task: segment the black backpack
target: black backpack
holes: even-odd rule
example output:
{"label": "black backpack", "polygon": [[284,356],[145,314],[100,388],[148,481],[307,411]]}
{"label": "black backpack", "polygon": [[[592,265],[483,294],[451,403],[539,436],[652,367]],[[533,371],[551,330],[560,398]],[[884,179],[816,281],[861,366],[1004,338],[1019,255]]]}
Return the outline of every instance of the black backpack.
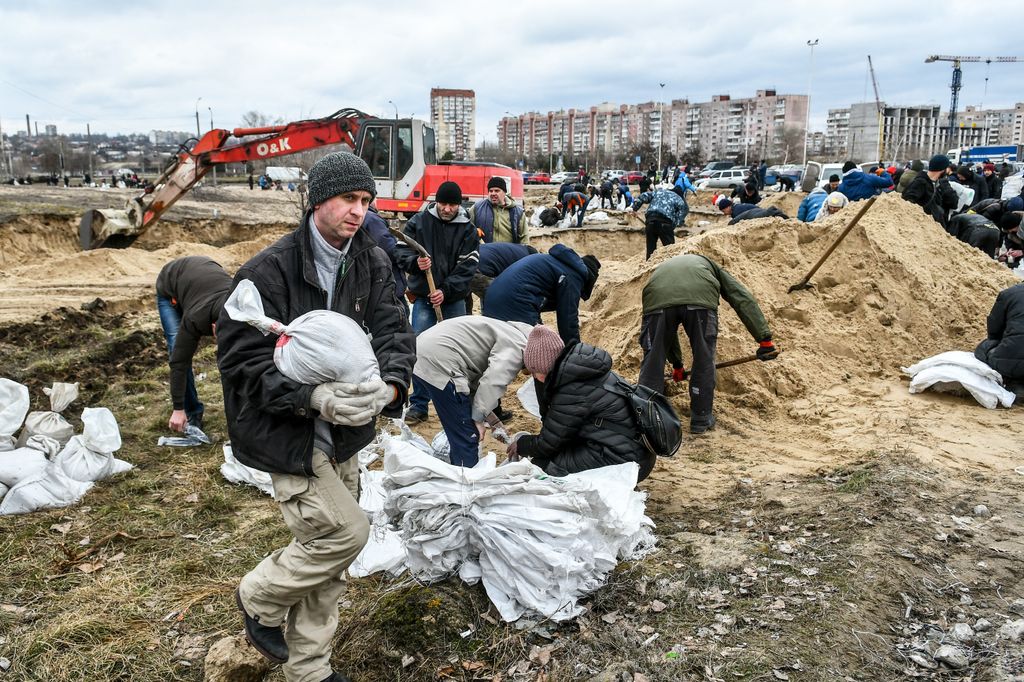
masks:
{"label": "black backpack", "polygon": [[610,372],[604,384],[606,390],[626,398],[630,406],[636,429],[629,429],[610,422],[602,422],[602,426],[634,438],[639,434],[639,439],[650,453],[660,456],[669,457],[674,455],[682,444],[682,429],[680,420],[665,396],[647,387],[628,382],[614,372]]}

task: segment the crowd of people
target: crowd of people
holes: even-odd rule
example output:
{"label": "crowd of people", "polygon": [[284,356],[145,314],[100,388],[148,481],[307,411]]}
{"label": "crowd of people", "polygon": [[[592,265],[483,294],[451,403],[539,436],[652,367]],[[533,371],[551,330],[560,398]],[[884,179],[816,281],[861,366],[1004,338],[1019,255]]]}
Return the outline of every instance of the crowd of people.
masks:
{"label": "crowd of people", "polygon": [[[170,357],[172,410],[169,429],[202,428],[204,409],[196,391],[190,363],[202,336],[215,337],[232,450],[239,462],[270,474],[282,517],[295,539],[265,558],[242,578],[235,595],[249,640],[266,658],[283,665],[286,680],[347,680],[330,666],[330,642],[338,622],[337,603],[345,588],[344,571],[365,545],[370,527],[358,504],[357,452],[375,437],[377,415],[423,423],[433,405],[448,442],[452,466],[475,467],[486,433],[505,445],[508,460],[528,459],[553,477],[620,463],[637,463],[640,482],[650,474],[658,459],[645,440],[628,395],[623,395],[610,352],[581,340],[579,308],[592,295],[602,267],[598,259],[557,243],[544,254],[528,244],[528,222],[500,176],[488,181],[487,196],[466,209],[461,187],[453,181],[440,184],[432,201],[403,226],[405,240],[395,237],[373,207],[377,187],[365,161],[340,151],[321,158],[309,171],[309,207],[296,229],[252,258],[233,277],[208,257],[189,256],[167,263],[157,279],[157,306]],[[734,309],[756,347],[756,359],[767,361],[778,356],[769,322],[749,289],[715,261],[702,255],[683,253],[655,266],[642,292],[642,316],[638,330],[643,357],[636,386],[664,394],[667,382],[689,382],[689,431],[696,436],[714,428],[715,361],[721,299]],[[243,278],[256,284],[267,315],[285,323],[313,310],[328,309],[351,318],[368,333],[380,375],[365,383],[301,384],[281,374],[274,362],[276,339],[228,316],[223,302]],[[1008,262],[1024,256],[1019,204],[988,197],[950,216],[961,200],[951,185],[949,164],[940,156],[896,175],[849,168],[803,199],[798,219],[810,222],[841,210],[848,203],[904,184],[903,196],[948,228],[989,249],[988,225],[997,211]],[[1008,384],[1024,391],[1024,283],[1000,294],[976,355],[1006,375]],[[671,189],[648,187],[632,200],[630,210],[644,209],[648,259],[658,244],[672,244],[674,229],[685,222],[692,185],[682,172]],[[500,401],[522,372],[532,377],[541,418],[538,432],[510,435],[504,423],[513,415]],[[714,204],[733,221],[764,213],[756,180],[730,197],[717,196]],[[560,209],[583,212],[591,198],[574,182],[560,189]],[[680,343],[680,326],[688,339],[690,369]],[[543,312],[555,312],[555,327],[542,325]],[[472,314],[474,296],[481,314]]]}

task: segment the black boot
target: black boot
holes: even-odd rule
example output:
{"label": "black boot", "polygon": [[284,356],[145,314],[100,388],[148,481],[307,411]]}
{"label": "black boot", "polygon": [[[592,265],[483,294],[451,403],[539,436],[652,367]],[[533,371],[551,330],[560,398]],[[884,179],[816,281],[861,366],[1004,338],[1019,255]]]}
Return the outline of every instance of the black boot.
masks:
{"label": "black boot", "polygon": [[258,620],[250,616],[246,611],[242,603],[239,590],[236,589],[235,597],[237,606],[244,616],[244,626],[246,639],[257,651],[273,663],[284,664],[289,658],[287,644],[280,626],[271,627],[260,624]]}
{"label": "black boot", "polygon": [[329,677],[324,679],[323,682],[352,682],[350,678],[342,673],[334,671]]}

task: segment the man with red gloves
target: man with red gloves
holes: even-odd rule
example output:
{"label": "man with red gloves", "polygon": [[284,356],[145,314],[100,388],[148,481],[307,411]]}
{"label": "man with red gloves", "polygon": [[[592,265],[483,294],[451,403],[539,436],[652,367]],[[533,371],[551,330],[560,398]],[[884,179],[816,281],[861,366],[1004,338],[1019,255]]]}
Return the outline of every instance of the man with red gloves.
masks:
{"label": "man with red gloves", "polygon": [[690,342],[693,363],[690,377],[690,429],[693,434],[703,433],[714,426],[713,399],[715,384],[715,354],[718,331],[718,308],[720,298],[724,298],[736,312],[743,324],[759,344],[756,356],[764,362],[778,355],[766,319],[750,291],[710,258],[696,254],[683,254],[669,259],[656,267],[642,293],[643,313],[640,341],[644,354],[638,383],[663,394],[665,389],[664,365],[667,359],[673,366],[673,381],[680,382],[687,378],[678,337],[678,329],[681,324]]}

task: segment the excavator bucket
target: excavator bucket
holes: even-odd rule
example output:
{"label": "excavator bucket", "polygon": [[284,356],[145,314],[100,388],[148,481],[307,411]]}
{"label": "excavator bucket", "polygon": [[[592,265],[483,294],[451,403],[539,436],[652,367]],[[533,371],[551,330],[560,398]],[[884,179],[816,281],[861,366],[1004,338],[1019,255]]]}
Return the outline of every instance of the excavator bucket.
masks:
{"label": "excavator bucket", "polygon": [[98,248],[126,248],[132,244],[139,235],[140,231],[133,220],[133,211],[122,209],[96,209],[85,212],[81,219],[79,229],[80,242],[82,250],[90,250]]}

